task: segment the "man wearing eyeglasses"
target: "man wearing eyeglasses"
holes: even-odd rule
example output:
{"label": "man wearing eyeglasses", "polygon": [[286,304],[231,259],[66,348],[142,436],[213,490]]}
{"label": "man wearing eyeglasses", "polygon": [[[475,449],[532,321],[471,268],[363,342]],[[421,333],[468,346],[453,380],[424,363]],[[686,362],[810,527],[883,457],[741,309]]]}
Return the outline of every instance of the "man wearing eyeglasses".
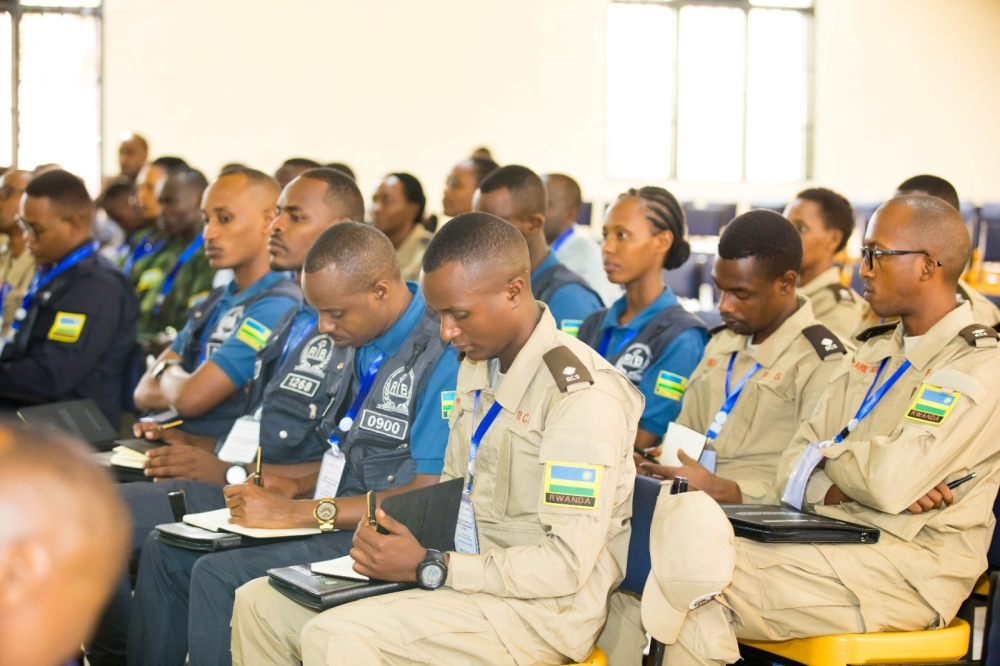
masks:
{"label": "man wearing eyeglasses", "polygon": [[0,177],[0,231],[8,237],[5,244],[0,247],[0,314],[0,337],[7,340],[11,334],[14,317],[35,272],[35,261],[33,256],[26,248],[23,232],[18,223],[18,216],[20,201],[25,187],[32,177],[31,172],[20,170],[9,170]]}
{"label": "man wearing eyeglasses", "polygon": [[109,260],[99,255],[91,233],[93,203],[81,179],[63,170],[52,170],[35,177],[26,185],[20,205],[20,221],[28,248],[39,268],[16,310],[12,325],[16,332],[0,352],[0,403],[8,408],[28,404],[92,398],[113,425],[119,422],[122,390],[127,362],[137,336],[138,303],[130,282]]}
{"label": "man wearing eyeglasses", "polygon": [[[866,232],[863,267],[864,297],[878,316],[900,318],[900,323],[875,327],[861,335],[862,347],[833,376],[812,417],[803,422],[779,464],[777,479],[785,505],[881,531],[877,541],[864,544],[762,543],[735,536],[725,516],[696,493],[660,497],[652,523],[652,533],[663,535],[696,518],[702,539],[671,539],[671,547],[653,553],[652,575],[642,599],[643,623],[654,637],[668,645],[665,662],[674,665],[732,663],[739,658],[737,639],[769,641],[843,633],[873,633],[935,629],[949,624],[987,566],[986,554],[995,525],[991,509],[1000,479],[1000,393],[995,389],[1000,370],[1000,334],[975,320],[970,304],[955,302],[956,285],[971,253],[971,241],[958,211],[933,196],[906,196],[890,199],[877,210]],[[706,593],[695,599],[668,584],[675,579]],[[698,562],[701,578],[678,578]]]}

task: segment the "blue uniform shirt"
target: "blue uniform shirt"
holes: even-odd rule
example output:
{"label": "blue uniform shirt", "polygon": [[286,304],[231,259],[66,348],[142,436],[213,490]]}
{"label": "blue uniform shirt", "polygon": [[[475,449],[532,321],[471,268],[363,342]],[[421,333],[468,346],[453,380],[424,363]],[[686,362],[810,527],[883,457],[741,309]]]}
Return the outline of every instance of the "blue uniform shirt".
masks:
{"label": "blue uniform shirt", "polygon": [[[267,329],[266,337],[269,338],[276,323],[288,310],[299,305],[300,301],[282,296],[268,297],[258,300],[244,310],[230,336],[210,354],[209,359],[218,365],[237,387],[242,387],[253,377],[257,352],[264,346],[260,341],[259,328],[255,336],[239,335],[241,328],[247,319],[252,319]],[[203,347],[216,327],[220,318],[231,309],[247,301],[265,289],[288,277],[288,273],[272,271],[266,274],[249,287],[238,293],[235,280],[230,282],[224,295],[212,313],[208,325],[204,327],[202,343]],[[172,351],[180,355],[190,332],[190,320],[178,335],[171,347]]]}
{"label": "blue uniform shirt", "polygon": [[[456,350],[450,345],[444,350],[427,381],[422,393],[416,397],[416,412],[410,436],[410,453],[416,463],[416,474],[439,475],[443,468],[443,461],[449,435],[449,423],[444,410],[445,392],[455,392],[459,365]],[[379,353],[384,353],[387,358],[395,356],[420,320],[427,306],[416,282],[406,282],[413,296],[405,312],[387,332],[358,349],[356,356],[355,372],[357,377],[362,377]]]}
{"label": "blue uniform shirt", "polygon": [[[572,283],[563,286],[555,291],[546,303],[559,329],[568,332],[578,327],[589,315],[603,307],[599,298],[591,291],[576,283]],[[545,260],[531,276],[532,283],[537,281],[539,275],[553,266],[560,263],[554,253],[550,252]]]}
{"label": "blue uniform shirt", "polygon": [[[670,422],[675,420],[681,410],[682,400],[663,396],[655,392],[656,381],[662,370],[687,379],[701,360],[708,340],[707,332],[699,328],[692,328],[678,335],[650,365],[645,372],[638,386],[645,398],[645,406],[639,422],[639,427],[659,437],[664,435]],[[628,330],[641,330],[656,315],[665,308],[679,304],[670,287],[666,287],[663,293],[651,304],[625,325],[616,323],[626,307],[626,296],[621,297],[608,309],[601,325],[601,335],[610,328],[611,332],[608,350],[616,350]]]}

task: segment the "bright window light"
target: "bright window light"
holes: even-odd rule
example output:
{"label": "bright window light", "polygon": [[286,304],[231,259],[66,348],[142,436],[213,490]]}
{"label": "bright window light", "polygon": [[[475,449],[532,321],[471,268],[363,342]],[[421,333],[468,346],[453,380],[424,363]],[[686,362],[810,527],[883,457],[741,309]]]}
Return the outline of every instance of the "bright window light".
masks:
{"label": "bright window light", "polygon": [[663,6],[636,4],[611,4],[608,13],[607,127],[607,170],[612,177],[626,179],[667,179],[670,175],[674,57],[675,11]]}
{"label": "bright window light", "polygon": [[747,93],[746,179],[755,182],[786,182],[804,180],[806,176],[806,143],[808,119],[808,53],[806,17],[801,12],[762,9],[749,12],[748,74]]}
{"label": "bright window light", "polygon": [[12,46],[11,20],[9,14],[0,13],[0,62],[8,63],[6,67],[0,66],[0,166],[10,166],[13,162],[12,127],[11,70],[9,63]]}
{"label": "bright window light", "polygon": [[742,142],[745,15],[739,8],[685,6],[680,12],[678,111],[678,154],[677,175],[680,180],[730,182],[741,179]]}
{"label": "bright window light", "polygon": [[31,169],[40,164],[56,163],[84,179],[93,194],[100,191],[100,39],[98,18],[68,14],[37,14],[25,13],[20,24],[19,148],[18,161],[20,168]]}

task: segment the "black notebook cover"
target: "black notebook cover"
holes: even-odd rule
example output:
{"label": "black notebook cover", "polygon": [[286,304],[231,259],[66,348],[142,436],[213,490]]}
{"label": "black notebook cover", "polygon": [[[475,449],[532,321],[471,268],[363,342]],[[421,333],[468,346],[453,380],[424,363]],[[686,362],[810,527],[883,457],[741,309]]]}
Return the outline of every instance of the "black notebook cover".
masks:
{"label": "black notebook cover", "polygon": [[135,447],[145,445],[147,440],[135,439],[117,440],[118,433],[92,399],[82,399],[22,408],[17,413],[24,423],[53,426],[92,445],[99,451],[111,451],[115,446],[123,445],[143,453],[147,451]]}
{"label": "black notebook cover", "polygon": [[157,525],[155,539],[165,544],[184,549],[201,552],[213,552],[237,548],[247,545],[242,535],[225,532],[213,532],[180,522],[167,524]]}
{"label": "black notebook cover", "polygon": [[[444,552],[454,550],[454,538],[465,479],[457,478],[445,482],[385,498],[380,507],[390,516],[407,527],[423,547]],[[416,584],[370,580],[364,581],[342,579],[312,573],[307,564],[290,567],[278,568],[268,571],[270,585],[298,603],[317,610],[323,610],[359,599],[412,588]],[[380,527],[379,532],[387,533]]]}
{"label": "black notebook cover", "polygon": [[733,504],[721,504],[722,508],[732,524],[736,536],[767,543],[829,543],[846,544],[850,543],[867,544],[877,543],[881,534],[878,529],[854,524],[822,516],[800,512],[790,508],[765,505]]}

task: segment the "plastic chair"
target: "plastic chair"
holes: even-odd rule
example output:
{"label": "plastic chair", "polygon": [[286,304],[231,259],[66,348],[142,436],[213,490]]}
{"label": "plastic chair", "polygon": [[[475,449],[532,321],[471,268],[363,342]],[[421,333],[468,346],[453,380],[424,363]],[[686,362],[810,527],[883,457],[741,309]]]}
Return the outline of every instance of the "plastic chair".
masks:
{"label": "plastic chair", "polygon": [[741,652],[748,656],[780,663],[796,663],[811,666],[845,666],[850,665],[922,663],[955,663],[967,654],[971,626],[963,620],[956,618],[946,628],[935,630],[862,634],[846,634],[806,638],[775,642],[740,640]]}
{"label": "plastic chair", "polygon": [[979,212],[978,238],[973,239],[979,251],[980,259],[987,262],[1000,261],[1000,204],[985,204]]}
{"label": "plastic chair", "polygon": [[593,650],[586,660],[577,664],[569,665],[572,666],[607,666],[607,656],[600,648],[595,646]]}
{"label": "plastic chair", "polygon": [[982,651],[980,663],[984,666],[1000,666],[1000,622],[996,622],[1000,617],[1000,608],[996,608],[1000,600],[1000,595],[996,594],[997,588],[1000,581],[1000,572],[993,571],[988,580],[989,596],[983,640]]}

